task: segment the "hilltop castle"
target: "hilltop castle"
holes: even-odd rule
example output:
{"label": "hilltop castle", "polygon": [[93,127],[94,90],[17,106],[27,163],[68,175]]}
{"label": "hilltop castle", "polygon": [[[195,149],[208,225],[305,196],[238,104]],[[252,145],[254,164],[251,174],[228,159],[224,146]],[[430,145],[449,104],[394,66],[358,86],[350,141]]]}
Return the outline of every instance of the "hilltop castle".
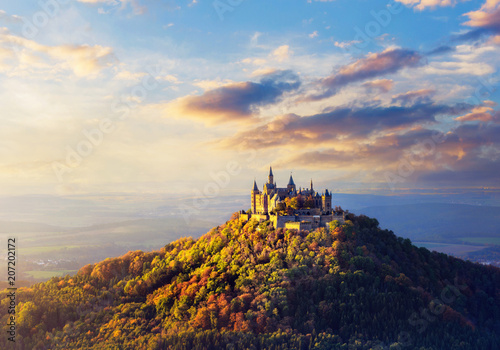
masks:
{"label": "hilltop castle", "polygon": [[301,189],[297,189],[291,174],[287,187],[279,188],[274,181],[274,177],[271,166],[268,177],[268,182],[264,184],[262,192],[259,190],[255,179],[251,193],[251,210],[247,213],[241,210],[240,217],[246,220],[254,218],[260,221],[270,220],[275,228],[286,227],[301,230],[309,230],[321,227],[326,227],[329,222],[336,220],[343,223],[345,213],[340,209],[332,210],[332,194],[327,189],[321,195],[313,189],[313,183],[311,179],[310,188]]}

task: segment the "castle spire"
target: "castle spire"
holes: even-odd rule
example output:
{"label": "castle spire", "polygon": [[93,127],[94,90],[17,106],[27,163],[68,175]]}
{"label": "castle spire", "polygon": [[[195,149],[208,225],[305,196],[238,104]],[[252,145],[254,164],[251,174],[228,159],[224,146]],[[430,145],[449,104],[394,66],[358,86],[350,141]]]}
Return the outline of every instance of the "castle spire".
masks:
{"label": "castle spire", "polygon": [[269,184],[273,184],[274,183],[274,179],[272,169],[272,167],[270,167],[270,169],[268,177],[268,182]]}
{"label": "castle spire", "polygon": [[289,182],[287,186],[288,193],[289,192],[294,192],[296,191],[296,187],[294,182],[293,179],[292,174],[290,174],[290,177]]}
{"label": "castle spire", "polygon": [[259,191],[256,183],[256,181],[254,178],[254,182],[253,191],[257,191],[258,192]]}
{"label": "castle spire", "polygon": [[311,177],[310,188],[311,192],[313,192],[313,182]]}

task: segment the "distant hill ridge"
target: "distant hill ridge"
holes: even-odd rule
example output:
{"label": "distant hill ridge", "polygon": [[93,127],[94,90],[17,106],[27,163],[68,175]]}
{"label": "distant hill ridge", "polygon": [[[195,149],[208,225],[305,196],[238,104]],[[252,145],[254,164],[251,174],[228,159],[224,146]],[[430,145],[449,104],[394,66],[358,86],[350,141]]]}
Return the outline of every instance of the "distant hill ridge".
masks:
{"label": "distant hill ridge", "polygon": [[50,232],[65,231],[69,229],[42,223],[20,222],[4,221],[0,221],[0,233],[7,233],[12,234],[26,232]]}
{"label": "distant hill ridge", "polygon": [[[77,275],[54,279],[17,291],[17,349],[335,349],[498,349],[500,344],[500,269],[475,264],[413,246],[409,239],[398,238],[390,231],[380,229],[376,219],[348,214],[345,223],[311,231],[274,229],[269,222],[245,221],[235,216],[198,239],[184,238],[167,245],[159,251],[145,252],[138,251],[83,267]],[[0,292],[0,315],[3,335],[7,329],[8,291]],[[5,336],[0,338],[0,349],[12,348]]]}
{"label": "distant hill ridge", "polygon": [[415,240],[430,240],[443,241],[456,239],[461,237],[480,236],[489,236],[498,237],[500,233],[498,222],[500,222],[500,207],[490,206],[479,206],[463,204],[445,203],[420,203],[416,204],[407,204],[367,207],[356,211],[369,216],[377,217],[383,226],[393,230],[402,236],[408,237]]}

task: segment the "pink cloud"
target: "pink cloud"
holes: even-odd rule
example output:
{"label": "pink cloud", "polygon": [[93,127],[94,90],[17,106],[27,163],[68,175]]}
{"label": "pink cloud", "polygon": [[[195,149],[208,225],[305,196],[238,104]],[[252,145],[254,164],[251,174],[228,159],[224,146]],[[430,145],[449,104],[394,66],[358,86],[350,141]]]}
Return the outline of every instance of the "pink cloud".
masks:
{"label": "pink cloud", "polygon": [[344,66],[339,69],[337,73],[331,75],[319,81],[318,86],[324,91],[318,94],[307,96],[304,100],[309,101],[320,100],[332,96],[341,88],[351,83],[361,81],[383,75],[388,74],[395,73],[406,67],[414,67],[420,65],[424,58],[418,53],[412,50],[401,49],[397,48],[390,48],[378,53],[369,53],[366,57]]}

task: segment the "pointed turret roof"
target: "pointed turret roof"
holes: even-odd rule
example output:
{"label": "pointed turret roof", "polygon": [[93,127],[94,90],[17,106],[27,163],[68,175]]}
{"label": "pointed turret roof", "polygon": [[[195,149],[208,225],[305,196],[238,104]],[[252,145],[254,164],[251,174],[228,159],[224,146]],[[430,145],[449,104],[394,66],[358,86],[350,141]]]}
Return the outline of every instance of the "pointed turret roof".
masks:
{"label": "pointed turret roof", "polygon": [[254,178],[254,182],[253,191],[259,191],[255,180]]}
{"label": "pointed turret roof", "polygon": [[291,173],[288,185],[295,185],[293,179],[292,175]]}
{"label": "pointed turret roof", "polygon": [[270,167],[270,169],[269,176],[273,176],[272,167]]}
{"label": "pointed turret roof", "polygon": [[313,182],[311,178],[310,189],[312,192],[313,190]]}

